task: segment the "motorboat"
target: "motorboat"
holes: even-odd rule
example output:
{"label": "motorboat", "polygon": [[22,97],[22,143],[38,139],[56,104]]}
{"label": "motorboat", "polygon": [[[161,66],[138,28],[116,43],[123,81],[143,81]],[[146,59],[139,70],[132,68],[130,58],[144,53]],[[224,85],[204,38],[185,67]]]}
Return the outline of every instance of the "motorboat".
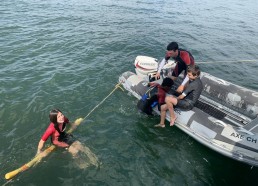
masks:
{"label": "motorboat", "polygon": [[[258,166],[258,92],[245,88],[216,77],[205,72],[201,72],[200,78],[203,84],[203,92],[192,110],[185,111],[175,108],[175,113],[177,117],[174,125],[202,144],[215,151],[221,154],[252,166]],[[146,56],[137,56],[134,62],[135,72],[128,71],[123,73],[119,78],[119,81],[125,89],[138,99],[142,97],[149,88],[148,85],[149,81],[152,81],[158,67],[158,60],[152,57]],[[163,78],[169,76],[176,64],[174,60],[169,60],[162,70],[160,79],[154,81],[161,83]],[[184,76],[179,76],[171,89],[176,90],[177,86],[182,82]],[[155,113],[159,115],[160,113],[156,106],[153,109]],[[166,120],[170,121],[170,116],[168,111],[166,114]]]}

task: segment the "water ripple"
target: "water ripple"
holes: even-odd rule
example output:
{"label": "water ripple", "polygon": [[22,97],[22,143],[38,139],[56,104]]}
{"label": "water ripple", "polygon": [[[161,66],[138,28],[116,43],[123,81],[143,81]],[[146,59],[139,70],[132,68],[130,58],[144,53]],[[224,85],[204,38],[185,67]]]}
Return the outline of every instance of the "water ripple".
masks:
{"label": "water ripple", "polygon": [[[212,62],[199,64],[202,70],[234,83],[258,90],[256,79],[257,63],[227,63],[226,61],[258,59],[257,48],[258,23],[254,21],[258,15],[256,0],[238,1],[173,1],[155,0],[107,1],[58,0],[54,1],[28,0],[6,0],[0,3],[0,42],[0,138],[2,149],[0,153],[0,161],[4,171],[9,171],[18,167],[33,157],[36,151],[38,141],[49,123],[48,114],[51,109],[59,107],[72,122],[79,117],[83,117],[107,96],[114,87],[121,73],[129,70],[134,71],[133,63],[137,55],[152,56],[160,60],[164,57],[166,45],[172,41],[177,41],[181,47],[191,51],[197,61]],[[158,130],[152,127],[160,120],[156,117],[150,118],[138,113],[136,106],[137,102],[133,97],[122,91],[116,91],[110,98],[92,113],[76,132],[75,136],[93,150],[103,163],[98,170],[90,166],[85,172],[64,164],[73,158],[58,151],[44,163],[34,168],[29,174],[25,173],[13,184],[22,185],[46,185],[51,178],[51,184],[60,185],[134,185],[207,185],[240,184],[251,185],[257,173],[255,168],[250,172],[249,167],[231,161],[208,150],[177,129],[169,128]],[[48,170],[45,179],[41,176],[43,168]],[[239,177],[252,177],[248,180],[244,180]],[[224,166],[224,170],[218,169],[219,165]],[[236,179],[231,180],[233,174]]]}

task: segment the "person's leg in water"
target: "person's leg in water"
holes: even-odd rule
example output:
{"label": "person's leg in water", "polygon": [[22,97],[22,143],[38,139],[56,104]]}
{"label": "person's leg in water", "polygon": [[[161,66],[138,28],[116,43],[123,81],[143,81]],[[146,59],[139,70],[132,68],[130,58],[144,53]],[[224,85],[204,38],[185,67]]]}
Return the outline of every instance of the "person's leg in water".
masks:
{"label": "person's leg in water", "polygon": [[177,103],[177,99],[175,97],[171,96],[167,96],[165,99],[166,104],[170,113],[170,126],[173,126],[175,121],[177,118],[174,112],[174,105],[178,104]]}
{"label": "person's leg in water", "polygon": [[78,154],[79,150],[79,146],[80,142],[78,141],[73,142],[69,147],[68,150],[73,156],[76,156]]}
{"label": "person's leg in water", "polygon": [[[68,151],[72,154],[75,159],[75,163],[82,169],[88,168],[87,167],[91,164],[97,167],[98,165],[99,167],[99,162],[97,156],[87,147],[83,145],[78,141],[75,141],[68,149]],[[83,155],[85,155],[88,157],[85,159]],[[89,161],[89,162],[87,161],[88,159]],[[81,152],[82,154],[79,153]]]}

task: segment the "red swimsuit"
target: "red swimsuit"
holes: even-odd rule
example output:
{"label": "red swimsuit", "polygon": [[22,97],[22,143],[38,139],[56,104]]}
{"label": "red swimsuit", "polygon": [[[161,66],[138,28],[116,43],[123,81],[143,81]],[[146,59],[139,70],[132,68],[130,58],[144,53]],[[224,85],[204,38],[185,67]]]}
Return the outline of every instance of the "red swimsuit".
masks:
{"label": "red swimsuit", "polygon": [[[60,136],[59,132],[55,129],[54,125],[55,124],[51,122],[47,129],[43,135],[41,139],[44,141],[48,141],[47,140],[51,135],[51,140],[54,145],[61,147],[69,147],[69,145],[68,144],[64,142],[58,141],[59,136]],[[62,130],[63,124],[59,124],[59,126],[58,126],[61,132]],[[69,121],[66,117],[64,123],[69,123]]]}

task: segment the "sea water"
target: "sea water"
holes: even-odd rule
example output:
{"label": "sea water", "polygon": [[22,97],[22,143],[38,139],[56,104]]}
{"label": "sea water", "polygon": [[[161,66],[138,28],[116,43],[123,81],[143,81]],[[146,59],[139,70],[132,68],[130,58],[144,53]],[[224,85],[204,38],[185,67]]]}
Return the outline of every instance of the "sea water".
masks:
{"label": "sea water", "polygon": [[[202,70],[230,82],[258,91],[257,76],[258,60],[258,21],[258,5],[256,0],[219,0],[215,1],[203,0],[192,1],[186,0],[121,0],[117,1],[107,0],[44,0],[5,0],[0,3],[0,138],[1,145],[0,154],[0,185],[6,184],[4,175],[28,162],[36,153],[38,143],[49,123],[48,114],[51,109],[58,108],[72,121],[85,116],[114,89],[120,75],[126,71],[134,71],[133,62],[137,55],[144,55],[154,57],[160,60],[164,57],[167,44],[172,41],[178,42],[180,47],[191,52]],[[65,151],[57,149],[36,166],[20,174],[7,184],[12,185],[113,185],[252,185],[257,185],[258,169],[223,156],[202,145],[175,127],[160,129],[152,127],[159,122],[159,117],[147,117],[136,110],[137,100],[131,95],[118,89],[81,124],[74,133],[75,137],[92,152],[101,164],[100,166],[87,166],[86,170],[75,166],[73,157]],[[85,158],[86,165],[90,164],[90,160]],[[252,60],[244,63],[243,60]]]}

